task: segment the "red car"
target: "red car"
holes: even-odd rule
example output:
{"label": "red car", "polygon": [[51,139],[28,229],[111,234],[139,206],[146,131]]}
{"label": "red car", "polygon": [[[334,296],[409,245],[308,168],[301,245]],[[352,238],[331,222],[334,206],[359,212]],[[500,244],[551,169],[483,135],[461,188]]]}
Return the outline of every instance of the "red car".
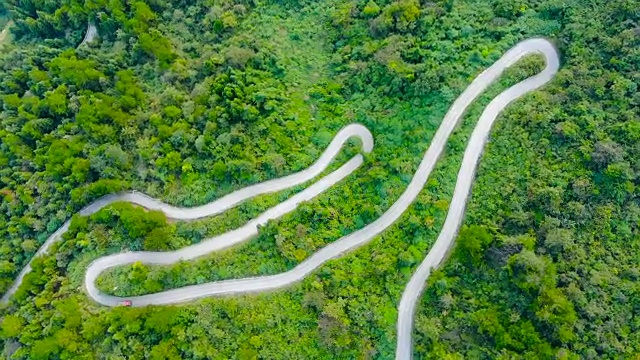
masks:
{"label": "red car", "polygon": [[123,306],[130,307],[132,305],[132,301],[130,300],[125,300],[120,304]]}

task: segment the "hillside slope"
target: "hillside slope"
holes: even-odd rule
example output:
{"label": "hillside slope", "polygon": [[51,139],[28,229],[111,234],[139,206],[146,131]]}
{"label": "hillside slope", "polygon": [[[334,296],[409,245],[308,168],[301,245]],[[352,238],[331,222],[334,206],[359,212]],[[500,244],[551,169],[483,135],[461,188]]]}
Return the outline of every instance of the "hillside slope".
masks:
{"label": "hillside slope", "polygon": [[[520,40],[535,36],[550,37],[562,55],[561,71],[549,85],[515,103],[498,121],[480,165],[457,248],[441,271],[432,276],[415,320],[415,358],[628,358],[640,352],[640,206],[638,197],[640,138],[640,3],[635,0],[592,1],[552,0],[412,1],[142,1],[58,0],[45,3],[9,0],[14,41],[0,57],[0,286],[3,292],[49,234],[75,212],[101,195],[127,189],[140,190],[181,207],[203,204],[244,186],[304,169],[315,161],[341,126],[357,121],[374,134],[375,149],[356,173],[296,211],[262,227],[257,238],[244,245],[191,262],[169,267],[134,266],[114,269],[99,280],[104,291],[127,296],[222,279],[278,273],[290,269],[327,244],[370,223],[388,209],[406,187],[446,110],[473,78]],[[482,109],[497,93],[541,68],[535,57],[511,70],[472,106],[421,194],[400,220],[369,245],[327,265],[291,289],[258,295],[206,299],[176,307],[104,308],[93,303],[80,291],[85,268],[96,257],[125,250],[162,250],[179,248],[238,226],[300,189],[262,196],[224,214],[194,222],[168,222],[161,214],[118,203],[87,218],[75,218],[64,241],[39,262],[2,314],[0,333],[6,354],[16,359],[82,358],[199,359],[393,358],[398,303],[405,284],[440,232],[467,139]],[[101,41],[75,50],[90,18],[96,21]],[[333,170],[357,151],[356,143],[337,158]]]}

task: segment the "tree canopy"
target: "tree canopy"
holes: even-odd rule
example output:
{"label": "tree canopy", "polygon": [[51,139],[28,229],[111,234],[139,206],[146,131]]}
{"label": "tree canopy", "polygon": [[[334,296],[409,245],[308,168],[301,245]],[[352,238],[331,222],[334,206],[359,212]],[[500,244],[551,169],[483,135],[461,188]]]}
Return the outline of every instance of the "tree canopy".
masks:
{"label": "tree canopy", "polygon": [[[512,104],[499,119],[480,164],[457,245],[442,268],[431,276],[416,316],[413,345],[416,358],[631,358],[640,352],[640,204],[639,200],[640,148],[640,3],[636,0],[563,0],[442,0],[427,2],[408,0],[262,0],[128,1],[118,0],[8,0],[0,4],[0,19],[13,20],[11,44],[0,44],[0,290],[4,292],[48,236],[85,205],[106,194],[134,189],[182,207],[200,205],[247,185],[299,171],[313,163],[342,126],[356,121],[369,127],[377,144],[359,171],[299,209],[260,228],[259,236],[240,246],[166,268],[139,264],[109,270],[97,280],[101,290],[124,297],[223,279],[278,273],[290,269],[329,243],[370,223],[391,206],[405,189],[448,107],[469,82],[518,41],[537,35],[552,39],[562,56],[561,70],[550,84]],[[4,357],[15,359],[209,359],[393,358],[397,307],[403,288],[436,239],[446,214],[464,149],[481,111],[496,94],[542,68],[536,56],[519,62],[473,104],[419,197],[401,219],[367,246],[326,265],[290,289],[263,294],[205,299],[184,305],[140,308],[105,308],[92,303],[82,291],[85,267],[98,257],[127,250],[171,250],[235,228],[301,189],[261,196],[221,215],[192,222],[167,221],[163,214],[118,202],[88,217],[74,217],[64,239],[38,260],[9,304],[0,309],[0,334]],[[98,40],[78,47],[90,22],[98,28]],[[328,169],[335,169],[358,150],[352,143]]]}

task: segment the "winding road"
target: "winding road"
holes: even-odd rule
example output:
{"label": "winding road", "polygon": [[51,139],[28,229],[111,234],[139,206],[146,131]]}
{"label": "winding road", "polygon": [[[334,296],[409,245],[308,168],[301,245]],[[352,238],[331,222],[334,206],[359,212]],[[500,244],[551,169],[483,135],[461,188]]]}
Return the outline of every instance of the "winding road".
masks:
{"label": "winding road", "polygon": [[[92,263],[88,268],[86,278],[92,280],[86,285],[90,296],[103,305],[117,306],[123,299],[108,296],[100,293],[94,285],[93,280],[106,268],[140,261],[145,263],[162,264],[169,264],[182,260],[192,259],[220,249],[234,245],[258,234],[258,226],[263,225],[270,219],[274,219],[294,210],[300,202],[310,200],[356,170],[364,161],[363,155],[357,154],[342,166],[311,186],[263,213],[239,229],[208,239],[204,239],[200,243],[172,252],[133,252],[118,254],[101,258]],[[367,128],[358,124],[351,124],[340,130],[318,160],[309,168],[291,175],[257,184],[241,189],[203,206],[188,208],[175,207],[136,191],[107,195],[95,201],[78,212],[82,216],[88,216],[115,202],[126,201],[142,206],[150,210],[159,210],[164,212],[167,217],[176,220],[193,220],[221,213],[247,200],[260,195],[275,192],[307,182],[322,173],[329,165],[349,138],[357,138],[361,141],[362,151],[367,154],[373,150],[373,137]],[[19,287],[25,275],[31,271],[31,263],[34,259],[47,252],[52,244],[62,239],[62,236],[68,229],[72,220],[68,220],[46,240],[29,263],[20,273],[10,288],[2,297],[2,302],[7,302]],[[135,306],[142,306],[152,304],[152,302],[135,301]],[[103,264],[113,264],[108,267]]]}
{"label": "winding road", "polygon": [[[290,271],[274,275],[220,281],[174,289],[157,293],[127,298],[136,306],[173,304],[210,296],[264,291],[286,287],[303,279],[323,264],[367,243],[397,221],[421,191],[446,145],[448,138],[460,121],[468,106],[508,68],[524,56],[535,53],[542,54],[547,62],[543,71],[503,91],[486,107],[475,128],[467,146],[443,229],[426,257],[410,280],[402,296],[398,310],[396,359],[409,359],[413,356],[411,339],[415,309],[431,270],[441,263],[452,246],[464,216],[466,202],[470,192],[478,162],[492,126],[500,112],[513,101],[549,82],[558,71],[559,57],[555,47],[545,39],[536,38],[521,42],[508,51],[490,67],[480,74],[455,101],[445,116],[409,185],[395,203],[379,218],[365,227],[339,239],[315,253]],[[172,264],[181,260],[190,260],[249,239],[258,234],[258,226],[294,210],[300,202],[313,198],[350,174],[364,162],[359,153],[346,163],[307,188],[263,213],[240,228],[176,251],[168,252],[129,252],[102,257],[90,264],[85,274],[85,288],[90,297],[100,304],[115,307],[125,299],[104,294],[95,287],[95,281],[99,274],[111,267],[140,262],[148,264]],[[353,124],[341,129],[317,162],[309,168],[298,173],[245,188],[204,206],[189,208],[174,207],[137,192],[131,192],[106,196],[80,211],[80,215],[88,215],[115,201],[129,201],[148,208],[165,212],[170,219],[190,220],[217,214],[257,195],[280,190],[309,181],[324,171],[349,137],[361,138],[364,153],[373,150],[373,137],[363,125]],[[68,221],[46,241],[34,258],[45,252],[69,227]],[[12,287],[2,298],[6,302],[15,291],[30,268],[29,264],[21,273]]]}

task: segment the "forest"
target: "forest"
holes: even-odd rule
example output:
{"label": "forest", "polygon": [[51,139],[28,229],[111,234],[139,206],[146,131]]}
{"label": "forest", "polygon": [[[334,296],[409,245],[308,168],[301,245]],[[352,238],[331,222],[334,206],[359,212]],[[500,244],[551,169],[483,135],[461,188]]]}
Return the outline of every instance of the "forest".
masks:
{"label": "forest", "polygon": [[[244,244],[188,262],[166,267],[137,264],[112,269],[99,276],[98,287],[111,295],[130,296],[219,280],[287,271],[324,246],[372,222],[394,203],[407,185],[449,106],[474,78],[520,40],[540,35],[553,41],[562,56],[561,70],[551,83],[509,106],[496,123],[478,169],[464,223],[448,260],[429,279],[415,319],[414,358],[419,359],[608,359],[635,358],[640,351],[640,51],[640,1],[636,0],[190,0],[8,0],[0,4],[0,27],[11,34],[0,46],[0,292],[4,293],[47,237],[84,206],[106,194],[134,189],[183,207],[204,204],[243,187],[305,169],[315,161],[341,127],[356,121],[372,131],[376,147],[359,170],[310,202],[261,228],[258,236]],[[494,95],[541,69],[540,59],[533,57],[518,63],[472,105],[422,192],[399,221],[365,247],[330,262],[298,284],[284,290],[249,295],[208,298],[176,306],[106,308],[92,302],[82,290],[85,269],[95,258],[127,250],[174,250],[237,227],[303,188],[296,188],[256,198],[220,215],[184,223],[127,203],[116,203],[88,217],[75,216],[62,241],[33,263],[33,269],[8,304],[0,305],[1,359],[393,359],[398,305],[404,286],[437,237],[445,217],[466,143],[482,110]],[[329,167],[334,170],[360,149],[354,142]],[[88,23],[98,27],[97,40],[81,45]]]}

